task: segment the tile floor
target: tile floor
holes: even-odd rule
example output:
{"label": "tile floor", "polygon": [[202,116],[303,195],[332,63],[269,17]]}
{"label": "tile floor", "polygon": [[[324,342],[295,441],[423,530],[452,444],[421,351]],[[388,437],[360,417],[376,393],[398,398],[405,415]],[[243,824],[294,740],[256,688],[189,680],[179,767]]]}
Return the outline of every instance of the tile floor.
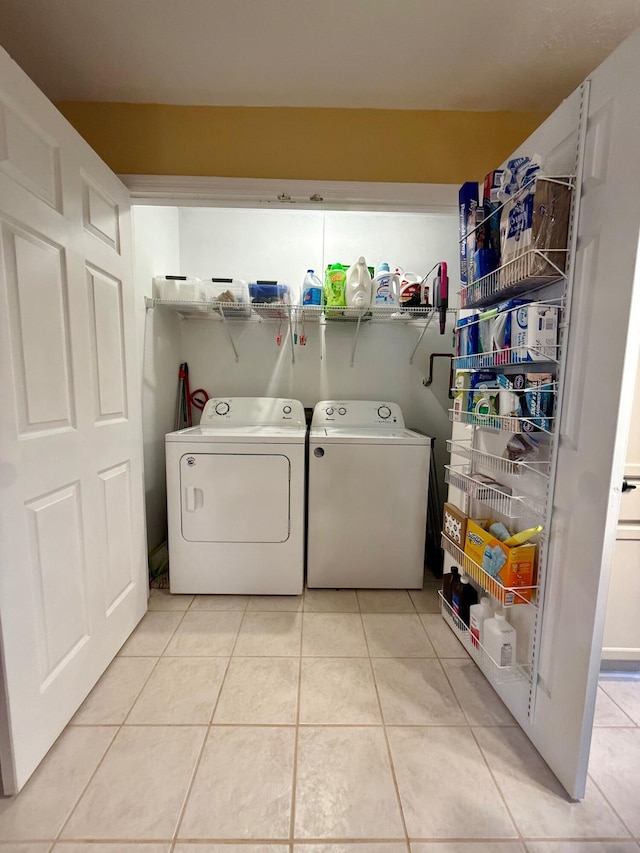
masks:
{"label": "tile floor", "polygon": [[640,833],[640,682],[603,681],[599,692],[588,791],[582,803],[570,803],[551,774],[438,614],[437,584],[428,584],[422,592],[308,591],[298,598],[231,596],[173,596],[154,590],[147,614],[19,797],[0,800],[0,853],[317,853],[638,853]]}

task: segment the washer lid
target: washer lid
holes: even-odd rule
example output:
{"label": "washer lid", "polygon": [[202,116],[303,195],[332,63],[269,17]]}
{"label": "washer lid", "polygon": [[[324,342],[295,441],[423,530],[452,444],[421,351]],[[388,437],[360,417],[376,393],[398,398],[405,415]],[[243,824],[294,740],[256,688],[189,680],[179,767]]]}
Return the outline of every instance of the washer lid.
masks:
{"label": "washer lid", "polygon": [[202,442],[215,443],[230,443],[275,444],[282,443],[289,444],[304,443],[306,436],[306,426],[293,425],[289,426],[261,426],[211,427],[203,426],[191,427],[165,435],[165,442],[198,443]]}
{"label": "washer lid", "polygon": [[310,440],[320,443],[353,443],[375,445],[401,444],[418,445],[431,445],[431,438],[415,431],[407,429],[376,429],[328,427],[315,427],[310,430]]}

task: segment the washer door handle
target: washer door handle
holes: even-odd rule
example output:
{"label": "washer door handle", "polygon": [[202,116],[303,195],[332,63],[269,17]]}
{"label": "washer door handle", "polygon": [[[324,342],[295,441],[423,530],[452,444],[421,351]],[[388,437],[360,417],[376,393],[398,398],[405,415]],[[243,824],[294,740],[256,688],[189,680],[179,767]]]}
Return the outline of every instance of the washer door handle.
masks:
{"label": "washer door handle", "polygon": [[201,490],[191,485],[185,487],[185,507],[186,511],[190,512],[194,512],[197,507],[197,493],[202,494]]}

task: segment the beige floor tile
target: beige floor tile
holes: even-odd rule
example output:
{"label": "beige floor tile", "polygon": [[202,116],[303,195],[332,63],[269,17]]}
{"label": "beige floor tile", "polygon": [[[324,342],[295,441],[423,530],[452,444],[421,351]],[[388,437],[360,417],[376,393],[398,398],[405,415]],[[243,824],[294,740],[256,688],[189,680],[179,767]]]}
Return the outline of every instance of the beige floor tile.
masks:
{"label": "beige floor tile", "polygon": [[443,660],[442,665],[470,726],[515,726],[517,723],[488,681],[472,660],[468,658],[464,660]]}
{"label": "beige floor tile", "polygon": [[438,656],[441,658],[456,658],[468,660],[469,656],[465,649],[445,622],[440,613],[421,613],[420,618],[424,626]]}
{"label": "beige floor tile", "polygon": [[409,836],[415,838],[499,839],[517,837],[517,833],[470,731],[466,728],[428,727],[424,728],[391,728],[387,730]]}
{"label": "beige floor tile", "polygon": [[193,611],[198,610],[205,610],[222,611],[226,610],[235,611],[245,611],[249,600],[249,595],[221,595],[212,594],[210,595],[196,595],[190,609]]}
{"label": "beige floor tile", "polygon": [[147,612],[120,651],[121,656],[157,656],[161,655],[178,625],[183,618],[184,613],[175,611],[156,611]]}
{"label": "beige floor tile", "polygon": [[375,657],[435,657],[435,651],[418,616],[414,614],[362,614],[370,656]]}
{"label": "beige floor tile", "polygon": [[409,590],[409,594],[418,613],[439,613],[441,609],[438,591],[441,587],[441,582],[426,582],[423,590]]}
{"label": "beige floor tile", "polygon": [[[585,799],[579,802],[571,802],[560,784],[520,728],[503,727],[499,728],[475,728],[474,733],[520,831],[523,836],[531,838],[612,838],[629,836],[627,832],[595,786],[588,782]],[[624,732],[629,730],[602,730],[598,732],[617,731]]]}
{"label": "beige floor tile", "polygon": [[[61,842],[56,845],[51,853],[169,853],[171,847],[171,843],[155,843],[149,844],[127,843],[120,842],[116,845],[106,842]],[[193,849],[191,853],[197,853]]]}
{"label": "beige floor tile", "polygon": [[121,729],[62,833],[64,839],[87,839],[102,840],[113,839],[160,840],[172,837],[191,776],[206,733],[206,727],[156,726],[131,727]]}
{"label": "beige floor tile", "polygon": [[173,594],[167,589],[161,589],[151,588],[148,603],[148,609],[152,611],[186,611],[189,607],[194,599],[194,595]]}
{"label": "beige floor tile", "polygon": [[116,657],[89,695],[72,720],[72,724],[92,725],[121,724],[129,711],[156,663],[159,658],[143,657]]}
{"label": "beige floor tile", "polygon": [[364,658],[302,658],[302,665],[300,699],[300,724],[352,725],[381,724],[381,716],[373,677],[369,660]]}
{"label": "beige floor tile", "polygon": [[0,840],[40,839],[51,840],[55,838],[115,735],[116,729],[93,727],[69,727],[64,731],[21,792],[13,797],[0,799]]}
{"label": "beige floor tile", "polygon": [[304,597],[304,610],[312,612],[358,612],[359,608],[355,590],[346,589],[342,590],[306,589]]}
{"label": "beige floor tile", "polygon": [[357,590],[357,597],[361,612],[376,613],[414,613],[415,609],[412,601],[406,590]]}
{"label": "beige floor tile", "polygon": [[594,720],[594,727],[618,727],[620,726],[633,727],[635,724],[631,718],[613,701],[601,687],[599,687],[597,693]]}
{"label": "beige floor tile", "polygon": [[252,595],[249,599],[247,610],[252,611],[271,612],[269,611],[284,612],[297,612],[302,610],[303,604],[303,595],[294,596],[286,595]]}
{"label": "beige floor tile", "polygon": [[385,842],[379,843],[373,842],[371,843],[362,843],[314,844],[308,845],[304,844],[294,844],[294,853],[407,853],[407,847],[405,842]]}
{"label": "beige floor tile", "polygon": [[285,839],[289,837],[294,753],[295,729],[287,727],[272,728],[268,727],[230,726],[211,729],[195,779],[178,834],[180,838],[233,839]]}
{"label": "beige floor tile", "polygon": [[640,729],[622,728],[602,728],[593,730],[589,768],[590,775],[634,836],[640,837]]}
{"label": "beige floor tile", "polygon": [[229,656],[233,649],[243,616],[242,612],[219,611],[215,612],[199,611],[190,611],[185,614],[184,618],[167,647],[165,652],[165,656]]}
{"label": "beige floor tile", "polygon": [[583,841],[530,842],[526,842],[526,853],[638,853],[639,847],[634,841],[614,841],[610,842],[581,840]]}
{"label": "beige floor tile", "polygon": [[234,653],[237,656],[298,656],[300,652],[302,621],[302,615],[297,613],[277,612],[270,613],[260,612],[246,613],[238,638]]}
{"label": "beige floor tile", "polygon": [[297,658],[275,657],[277,658],[250,657],[246,658],[234,657],[231,661],[215,712],[214,723],[235,724],[295,724],[296,718],[298,686],[299,662]]}
{"label": "beige floor tile", "polygon": [[50,853],[52,846],[52,842],[14,842],[4,843],[0,842],[0,853]]}
{"label": "beige floor tile", "polygon": [[22,843],[16,842],[4,843],[0,842],[0,853],[48,853],[51,849],[51,842],[26,842]]}
{"label": "beige floor tile", "polygon": [[173,853],[289,853],[289,846],[284,844],[209,844],[203,843],[199,844],[177,843],[174,849]]}
{"label": "beige floor tile", "polygon": [[640,726],[640,680],[619,681],[617,680],[605,679],[601,681],[600,686],[604,691],[621,709],[625,713],[632,719],[635,724]]}
{"label": "beige floor tile", "polygon": [[466,721],[450,685],[438,660],[434,659],[383,659],[379,658],[372,661],[385,724],[390,725],[447,725],[451,726],[466,725]]}
{"label": "beige floor tile", "polygon": [[404,833],[382,728],[301,728],[299,733],[296,799],[295,838],[328,839],[402,838]]}
{"label": "beige floor tile", "polygon": [[162,658],[144,688],[127,719],[127,725],[138,724],[209,724],[228,662],[227,658],[178,658]]}
{"label": "beige floor tile", "polygon": [[525,853],[525,847],[521,842],[505,841],[478,842],[468,841],[464,842],[413,842],[411,845],[411,853]]}
{"label": "beige floor tile", "polygon": [[368,654],[360,614],[342,613],[312,613],[306,612],[303,616],[302,654],[306,656],[351,657],[367,656]]}

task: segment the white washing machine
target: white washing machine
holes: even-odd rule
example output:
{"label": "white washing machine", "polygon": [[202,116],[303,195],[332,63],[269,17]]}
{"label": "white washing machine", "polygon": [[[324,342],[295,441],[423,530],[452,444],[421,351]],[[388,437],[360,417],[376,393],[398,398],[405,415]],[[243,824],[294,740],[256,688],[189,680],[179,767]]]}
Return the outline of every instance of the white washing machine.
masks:
{"label": "white washing machine", "polygon": [[303,587],[306,423],[303,406],[299,401],[269,398],[226,398],[208,400],[199,425],[168,434],[165,441],[166,455],[170,583],[171,593],[300,594]]}
{"label": "white washing machine", "polygon": [[309,438],[307,584],[311,588],[423,588],[425,539],[431,438],[406,428],[400,407],[396,403],[365,401],[322,401],[315,406]]}

